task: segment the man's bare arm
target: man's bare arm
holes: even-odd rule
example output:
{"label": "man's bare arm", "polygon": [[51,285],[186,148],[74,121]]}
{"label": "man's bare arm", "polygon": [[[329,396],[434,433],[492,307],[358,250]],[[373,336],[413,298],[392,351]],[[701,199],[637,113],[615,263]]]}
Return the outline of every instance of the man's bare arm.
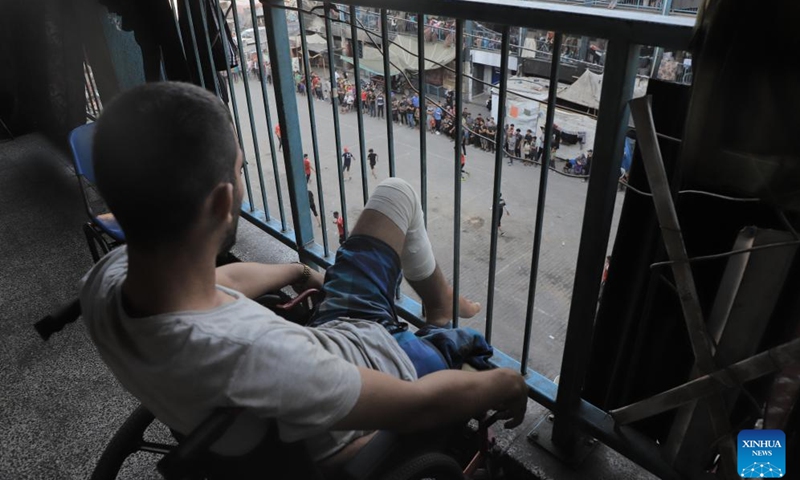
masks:
{"label": "man's bare arm", "polygon": [[[233,263],[216,268],[216,283],[240,292],[249,298],[256,298],[269,292],[276,291],[287,286],[300,283],[303,275],[303,266],[299,264],[265,264],[240,262],[242,263]],[[304,287],[311,288],[321,288],[323,280],[323,275],[311,269],[311,276]]]}
{"label": "man's bare arm", "polygon": [[507,419],[506,428],[514,428],[522,422],[527,406],[527,387],[522,376],[508,368],[481,372],[450,370],[435,372],[413,382],[406,382],[380,372],[359,367],[362,382],[361,391],[358,401],[348,415],[334,425],[334,430],[378,430],[383,429],[404,432],[423,430],[467,420],[491,409],[499,411],[501,419]]}

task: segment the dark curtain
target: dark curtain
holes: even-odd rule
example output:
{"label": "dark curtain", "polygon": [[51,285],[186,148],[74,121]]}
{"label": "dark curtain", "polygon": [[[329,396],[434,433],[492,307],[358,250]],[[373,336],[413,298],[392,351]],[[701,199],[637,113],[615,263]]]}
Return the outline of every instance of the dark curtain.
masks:
{"label": "dark curtain", "polygon": [[0,7],[0,91],[0,116],[15,136],[39,130],[59,144],[65,144],[67,133],[76,126],[85,121],[85,101],[82,63],[83,57],[77,13],[72,2],[53,0],[28,0],[24,1],[4,1]]}
{"label": "dark curtain", "polygon": [[[219,13],[215,0],[176,0],[178,12],[178,22],[176,22],[172,8],[167,0],[100,0],[110,11],[120,16],[123,30],[133,32],[142,50],[146,81],[157,81],[161,79],[161,59],[167,79],[203,85],[215,94],[226,94],[226,90],[217,93],[215,86],[217,72],[226,69],[226,62],[234,62],[231,37],[227,24],[219,25]],[[209,61],[208,47],[210,43],[213,61]],[[198,50],[196,57],[194,50],[195,44]],[[207,20],[203,23],[203,11]],[[198,67],[197,56],[201,60]]]}

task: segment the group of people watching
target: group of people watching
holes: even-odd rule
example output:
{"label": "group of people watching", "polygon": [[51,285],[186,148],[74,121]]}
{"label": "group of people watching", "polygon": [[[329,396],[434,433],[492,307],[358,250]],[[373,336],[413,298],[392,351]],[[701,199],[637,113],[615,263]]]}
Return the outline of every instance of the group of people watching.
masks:
{"label": "group of people watching", "polygon": [[[386,99],[383,86],[374,82],[364,82],[359,96],[354,84],[348,81],[347,72],[335,73],[337,83],[337,95],[341,113],[348,113],[359,107],[364,115],[380,118],[390,115],[395,123],[412,128],[420,128],[420,114],[421,102],[419,94],[399,95],[392,90],[389,103]],[[530,129],[523,130],[511,124],[504,127],[502,146],[509,165],[513,165],[515,159],[541,164],[544,156],[544,127],[539,127],[540,131],[536,134]],[[494,118],[479,113],[475,116],[465,107],[462,113],[462,151],[465,156],[468,144],[487,152],[494,152],[496,148],[496,139],[498,126]],[[432,133],[448,135],[452,140],[456,140],[456,117],[454,91],[447,90],[443,104],[429,100],[425,102],[427,130]],[[298,93],[305,94],[309,91],[319,100],[329,100],[331,96],[330,81],[323,79],[315,73],[311,73],[311,89],[307,89],[304,75],[295,71],[295,80]],[[562,130],[555,124],[551,144],[550,166],[554,165],[555,153],[559,149],[562,137]]]}

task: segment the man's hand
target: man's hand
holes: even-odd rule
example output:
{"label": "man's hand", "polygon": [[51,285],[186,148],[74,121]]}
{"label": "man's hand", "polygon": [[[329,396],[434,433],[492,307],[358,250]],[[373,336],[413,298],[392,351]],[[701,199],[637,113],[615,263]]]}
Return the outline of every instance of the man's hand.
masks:
{"label": "man's hand", "polygon": [[513,428],[522,423],[527,406],[527,387],[522,376],[510,369],[498,369],[481,372],[450,370],[435,372],[413,382],[402,381],[387,374],[359,367],[362,383],[361,391],[357,403],[347,415],[333,426],[334,430],[375,430],[384,429],[402,432],[413,432],[466,421],[476,417],[491,409],[499,411],[499,418],[508,420],[505,424],[506,428]]}
{"label": "man's hand", "polygon": [[508,429],[514,428],[520,425],[524,419],[527,407],[528,398],[527,393],[527,386],[523,377],[513,370],[507,369],[499,369],[495,371],[509,376],[506,381],[509,385],[504,389],[508,394],[508,398],[500,404],[491,408],[498,412],[498,419],[509,420],[504,423],[504,427]]}

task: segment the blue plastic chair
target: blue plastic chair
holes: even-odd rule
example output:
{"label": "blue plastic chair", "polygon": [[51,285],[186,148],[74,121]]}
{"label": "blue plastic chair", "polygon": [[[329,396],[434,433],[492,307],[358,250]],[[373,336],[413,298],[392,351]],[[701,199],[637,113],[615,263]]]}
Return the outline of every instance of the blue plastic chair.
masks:
{"label": "blue plastic chair", "polygon": [[95,127],[94,123],[78,126],[69,133],[69,142],[72,152],[75,169],[84,202],[85,209],[90,220],[82,227],[95,263],[101,256],[100,249],[103,255],[112,249],[125,242],[125,236],[119,224],[110,212],[99,214],[94,211],[88,198],[88,189],[94,189],[95,178],[92,160],[92,144]]}

